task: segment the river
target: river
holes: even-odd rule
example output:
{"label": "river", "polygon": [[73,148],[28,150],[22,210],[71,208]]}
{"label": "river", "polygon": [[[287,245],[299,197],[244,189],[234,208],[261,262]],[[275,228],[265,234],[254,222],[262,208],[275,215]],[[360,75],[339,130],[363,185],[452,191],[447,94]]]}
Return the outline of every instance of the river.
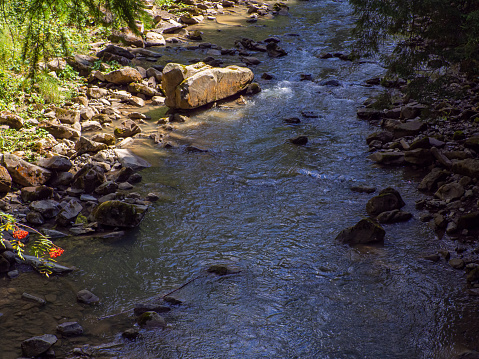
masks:
{"label": "river", "polygon": [[[384,69],[374,61],[347,62],[336,59],[320,59],[317,55],[326,52],[347,51],[353,20],[347,1],[314,1],[290,3],[290,15],[236,28],[227,16],[217,18],[223,25],[200,25],[204,40],[231,48],[235,40],[246,36],[259,40],[274,35],[281,39],[280,46],[288,51],[288,56],[272,60],[265,54],[257,54],[262,63],[253,69],[263,92],[247,99],[247,105],[230,108],[213,108],[194,115],[187,123],[176,125],[177,149],[157,149],[151,144],[134,148],[153,165],[142,172],[143,182],[134,189],[143,196],[150,192],[161,192],[161,200],[153,204],[141,226],[115,242],[92,239],[65,240],[59,242],[66,250],[61,262],[79,268],[71,275],[46,279],[27,272],[14,281],[0,280],[0,289],[3,293],[0,344],[5,359],[18,357],[20,341],[34,335],[54,333],[57,323],[67,320],[79,321],[86,329],[83,337],[62,340],[57,346],[60,358],[65,350],[88,343],[118,341],[124,344],[110,351],[122,358],[449,358],[477,342],[477,299],[466,297],[464,272],[451,269],[444,262],[437,264],[420,259],[440,248],[454,249],[454,242],[439,240],[428,226],[420,222],[413,203],[422,196],[416,190],[416,179],[402,169],[380,169],[367,159],[368,149],[364,138],[375,129],[356,118],[356,108],[381,88],[364,86],[364,80],[384,74]],[[352,248],[334,241],[339,231],[366,216],[365,204],[372,195],[351,192],[351,185],[368,184],[380,189],[390,186],[398,189],[415,218],[404,224],[386,225],[385,245]],[[134,342],[123,342],[118,335],[135,321],[131,314],[101,320],[97,318],[132,308],[134,304],[168,292],[200,274],[199,278],[173,295],[184,303],[165,316],[170,326],[167,330],[141,330],[142,337]],[[173,47],[163,50],[159,64],[207,56]],[[75,302],[75,293],[86,287],[101,298],[101,304],[94,308],[83,307]],[[221,277],[205,273],[205,268],[219,262],[242,269],[238,274]],[[45,308],[18,300],[23,291],[48,297]],[[295,147],[287,139],[304,134],[310,139],[306,147]],[[185,153],[185,142],[209,150],[204,153]],[[282,121],[289,117],[301,117],[301,123],[293,126]],[[303,118],[301,111],[313,111],[319,118]],[[312,74],[315,81],[300,81],[300,74]],[[330,79],[339,80],[340,86],[320,85]],[[263,71],[274,75],[274,80],[260,80]],[[158,109],[145,108],[154,117]]]}

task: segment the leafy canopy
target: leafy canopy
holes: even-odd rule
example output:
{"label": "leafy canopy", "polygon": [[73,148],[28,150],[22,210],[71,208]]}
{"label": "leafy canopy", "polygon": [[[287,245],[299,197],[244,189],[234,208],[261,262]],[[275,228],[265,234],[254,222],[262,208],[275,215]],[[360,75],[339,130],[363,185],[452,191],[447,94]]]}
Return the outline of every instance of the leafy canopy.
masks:
{"label": "leafy canopy", "polygon": [[407,79],[415,79],[421,81],[417,75],[442,79],[447,75],[447,71],[452,68],[459,69],[470,75],[477,75],[479,59],[479,0],[423,0],[419,1],[403,0],[349,0],[353,6],[356,18],[356,27],[355,32],[358,36],[357,49],[361,52],[385,50],[384,45],[392,45],[392,50],[384,57],[389,70]]}

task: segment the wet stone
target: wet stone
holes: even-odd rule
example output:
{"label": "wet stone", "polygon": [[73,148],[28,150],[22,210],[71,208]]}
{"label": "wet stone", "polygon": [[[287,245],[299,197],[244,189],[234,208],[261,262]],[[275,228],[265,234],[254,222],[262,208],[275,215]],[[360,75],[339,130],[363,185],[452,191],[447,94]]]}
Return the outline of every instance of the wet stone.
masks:
{"label": "wet stone", "polygon": [[45,306],[46,302],[44,299],[37,296],[32,295],[25,292],[22,295],[22,299],[27,300],[33,302],[35,302],[43,306],[44,304]]}
{"label": "wet stone", "polygon": [[441,258],[439,254],[435,253],[436,254],[427,255],[423,257],[424,259],[434,262],[438,262],[440,259]]}
{"label": "wet stone", "polygon": [[163,313],[168,312],[172,309],[171,308],[164,306],[160,305],[144,304],[135,304],[134,313],[134,315],[139,316],[145,313],[146,312],[152,312]]}
{"label": "wet stone", "polygon": [[21,346],[23,355],[27,357],[35,357],[40,355],[48,351],[57,341],[57,336],[49,334],[45,334],[45,335],[33,337],[22,342]]}
{"label": "wet stone", "polygon": [[75,322],[66,322],[57,326],[57,332],[58,332],[63,336],[77,336],[83,334],[83,329],[81,325],[79,323]]}
{"label": "wet stone", "polygon": [[153,311],[149,311],[144,313],[138,318],[138,323],[141,327],[146,328],[166,328],[167,326],[165,319],[157,313]]}
{"label": "wet stone", "polygon": [[458,258],[452,258],[454,259],[450,259],[448,263],[449,263],[450,266],[456,269],[463,269],[465,265],[464,261],[462,259]]}
{"label": "wet stone", "polygon": [[289,143],[290,142],[295,145],[300,146],[305,146],[308,142],[308,138],[305,136],[299,136],[289,139]]}
{"label": "wet stone", "polygon": [[377,219],[379,223],[394,223],[403,222],[407,221],[412,218],[412,214],[408,212],[402,211],[398,210],[400,209],[395,209],[395,210],[383,212],[378,215]]}
{"label": "wet stone", "polygon": [[391,211],[402,208],[405,204],[400,195],[397,191],[391,188],[386,189],[381,191],[378,196],[371,198],[368,202],[366,206],[366,210],[370,216],[376,216],[384,212]]}
{"label": "wet stone", "polygon": [[127,339],[132,340],[136,339],[140,334],[140,333],[138,328],[131,328],[126,330],[122,333],[122,337]]}
{"label": "wet stone", "polygon": [[347,228],[339,233],[336,239],[342,243],[353,245],[356,244],[362,244],[378,242],[383,242],[385,235],[385,230],[375,221],[371,219],[367,218],[361,220],[355,225],[351,227]]}
{"label": "wet stone", "polygon": [[350,187],[351,191],[361,193],[374,193],[376,190],[376,188],[371,186],[363,185],[356,185]]}
{"label": "wet stone", "polygon": [[98,297],[89,291],[85,289],[80,291],[77,294],[77,299],[79,302],[91,305],[94,304],[98,304],[100,300],[99,297]]}

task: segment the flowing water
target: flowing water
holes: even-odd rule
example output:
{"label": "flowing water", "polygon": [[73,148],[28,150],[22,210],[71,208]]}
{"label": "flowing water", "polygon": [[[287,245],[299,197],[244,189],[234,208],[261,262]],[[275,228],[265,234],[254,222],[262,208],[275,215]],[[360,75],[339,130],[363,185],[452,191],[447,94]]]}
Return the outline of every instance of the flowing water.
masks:
{"label": "flowing water", "polygon": [[[236,38],[249,37],[259,40],[275,34],[290,55],[275,60],[259,53],[262,63],[253,70],[264,91],[237,108],[214,108],[194,115],[189,122],[176,126],[180,144],[189,143],[209,150],[205,153],[186,153],[183,146],[166,151],[147,146],[135,150],[154,165],[142,172],[143,181],[135,190],[142,194],[162,192],[162,199],[153,205],[140,227],[120,240],[109,242],[91,238],[59,242],[67,249],[63,260],[79,270],[68,276],[46,280],[28,272],[15,281],[0,281],[3,296],[0,345],[5,359],[19,356],[19,342],[33,335],[53,333],[59,321],[77,320],[86,328],[84,337],[63,340],[55,346],[63,349],[95,342],[121,341],[118,334],[134,322],[132,314],[101,320],[96,318],[132,308],[135,303],[169,292],[197,275],[201,276],[173,295],[184,303],[165,316],[171,327],[165,330],[142,330],[142,339],[126,343],[114,353],[126,358],[447,358],[476,343],[477,301],[465,296],[463,272],[422,260],[421,256],[455,243],[439,241],[428,227],[416,219],[403,224],[387,225],[384,245],[353,248],[335,242],[336,233],[365,216],[365,204],[371,196],[350,191],[350,186],[358,184],[397,188],[415,217],[414,202],[420,198],[413,179],[399,169],[379,169],[368,160],[365,138],[374,128],[356,118],[356,107],[380,89],[363,86],[364,80],[383,74],[383,69],[371,60],[355,64],[337,59],[322,60],[315,56],[323,52],[345,51],[351,40],[349,32],[354,22],[346,1],[314,1],[291,4],[291,15],[263,22],[266,26],[235,27],[230,25],[200,26],[205,40],[230,48]],[[102,298],[102,304],[92,309],[75,303],[75,292],[86,287]],[[241,268],[241,273],[222,277],[204,273],[208,264],[222,263]],[[207,55],[169,48],[160,62],[186,60]],[[23,291],[46,296],[49,303],[43,308],[18,300]],[[310,138],[306,147],[295,147],[286,140],[301,134]],[[287,125],[282,119],[301,116],[301,125]],[[322,80],[338,79],[342,86],[321,86]],[[299,113],[306,110],[319,114],[318,118],[304,118]],[[299,81],[301,73],[312,74],[316,81]],[[268,81],[258,79],[266,70],[276,78]],[[226,15],[219,22],[228,23]]]}

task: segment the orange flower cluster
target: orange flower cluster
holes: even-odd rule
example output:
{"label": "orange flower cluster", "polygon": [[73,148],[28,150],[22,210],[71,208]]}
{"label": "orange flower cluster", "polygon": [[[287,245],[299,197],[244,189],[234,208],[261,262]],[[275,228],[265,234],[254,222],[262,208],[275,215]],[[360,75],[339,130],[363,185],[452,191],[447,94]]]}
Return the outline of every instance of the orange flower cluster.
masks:
{"label": "orange flower cluster", "polygon": [[20,240],[25,238],[29,233],[29,232],[18,228],[12,233],[13,237]]}
{"label": "orange flower cluster", "polygon": [[64,251],[65,250],[59,247],[55,246],[49,250],[49,254],[51,258],[55,258],[61,256],[63,253]]}

